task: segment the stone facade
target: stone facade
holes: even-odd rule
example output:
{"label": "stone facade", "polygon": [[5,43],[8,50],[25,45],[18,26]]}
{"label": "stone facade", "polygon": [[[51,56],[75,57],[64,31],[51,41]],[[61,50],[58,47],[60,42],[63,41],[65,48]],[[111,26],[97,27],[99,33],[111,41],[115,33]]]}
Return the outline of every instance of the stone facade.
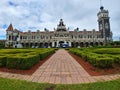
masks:
{"label": "stone facade", "polygon": [[29,29],[28,32],[22,32],[16,29],[13,29],[13,27],[11,23],[6,31],[6,47],[32,47],[30,48],[45,47],[47,48],[52,47],[88,47],[96,45],[104,45],[111,41],[112,41],[112,32],[110,30],[109,16],[109,12],[102,7],[101,6],[99,13],[97,14],[98,16],[98,21],[99,29],[97,32],[95,29],[91,30],[90,31],[85,29],[81,31],[79,28],[77,28],[73,30],[72,31],[68,29],[61,18],[59,22],[59,23],[55,29],[53,30],[52,31],[45,28],[44,31],[37,30],[36,32],[31,32]]}

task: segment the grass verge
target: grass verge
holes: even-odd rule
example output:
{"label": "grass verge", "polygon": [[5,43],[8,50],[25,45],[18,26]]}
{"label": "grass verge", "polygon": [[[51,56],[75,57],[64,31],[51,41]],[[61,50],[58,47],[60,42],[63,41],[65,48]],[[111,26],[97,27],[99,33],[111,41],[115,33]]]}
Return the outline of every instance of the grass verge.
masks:
{"label": "grass verge", "polygon": [[25,81],[18,80],[12,79],[0,78],[0,90],[47,90],[48,89],[49,90],[50,87],[54,87],[53,86],[52,84],[44,83],[37,83]]}
{"label": "grass verge", "polygon": [[119,90],[120,88],[120,79],[115,80],[111,81],[103,82],[90,83],[86,84],[76,84],[68,85],[64,84],[63,86],[63,84],[59,84],[55,85],[46,83],[37,83],[25,81],[18,80],[12,79],[0,78],[0,90]]}

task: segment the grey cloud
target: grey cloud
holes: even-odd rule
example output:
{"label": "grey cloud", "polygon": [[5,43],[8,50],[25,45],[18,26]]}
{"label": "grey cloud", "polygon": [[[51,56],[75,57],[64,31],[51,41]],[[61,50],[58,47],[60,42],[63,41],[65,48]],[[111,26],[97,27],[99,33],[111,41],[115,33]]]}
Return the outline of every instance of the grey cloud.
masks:
{"label": "grey cloud", "polygon": [[[43,30],[44,28],[48,28],[49,30],[53,30],[53,29],[58,23],[60,18],[63,18],[67,27],[70,27],[71,31],[72,30],[77,27],[81,28],[79,29],[81,30],[85,28],[89,30],[95,29],[98,30],[97,18],[97,14],[99,10],[100,6],[99,0],[12,0],[12,2],[13,6],[9,5],[10,0],[2,0],[0,4],[0,27],[1,27],[6,24],[7,25],[9,25],[11,21],[12,22],[14,27],[23,31],[28,31],[28,29],[32,29],[30,30],[35,31],[38,29]],[[120,35],[119,33],[120,17],[119,19],[120,14],[119,9],[119,5],[120,1],[118,0],[113,1],[113,0],[108,2],[108,0],[107,0],[102,1],[102,2],[106,10],[107,9],[108,9],[110,13],[111,30],[113,31],[114,36],[116,36]],[[1,28],[1,30],[3,30],[5,29]],[[5,31],[4,30],[4,35],[5,35]]]}

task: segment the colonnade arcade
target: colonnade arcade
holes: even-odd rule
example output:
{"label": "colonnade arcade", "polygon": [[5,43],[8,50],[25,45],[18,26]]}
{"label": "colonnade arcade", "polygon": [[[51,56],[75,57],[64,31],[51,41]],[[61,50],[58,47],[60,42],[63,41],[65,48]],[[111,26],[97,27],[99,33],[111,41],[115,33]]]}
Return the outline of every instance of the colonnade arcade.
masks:
{"label": "colonnade arcade", "polygon": [[63,41],[56,41],[52,42],[33,42],[35,43],[30,42],[32,43],[28,42],[21,43],[24,48],[36,48],[34,47],[39,48],[37,47],[42,48],[46,48],[55,47],[53,48],[60,47],[60,48],[67,47],[85,47],[98,46],[102,46],[103,44],[103,42],[77,42]]}

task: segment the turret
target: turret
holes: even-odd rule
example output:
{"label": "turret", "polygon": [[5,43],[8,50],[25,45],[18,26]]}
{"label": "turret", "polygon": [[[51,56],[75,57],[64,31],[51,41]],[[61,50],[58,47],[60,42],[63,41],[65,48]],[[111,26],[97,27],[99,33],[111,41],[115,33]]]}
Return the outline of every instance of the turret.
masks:
{"label": "turret", "polygon": [[7,29],[7,31],[13,31],[13,27],[11,23]]}
{"label": "turret", "polygon": [[103,6],[102,7],[101,5],[100,10],[97,15],[98,17],[98,22],[99,30],[101,33],[101,37],[104,38],[105,42],[105,44],[109,43],[112,39],[112,37],[110,27],[110,23],[109,19],[110,19],[108,10],[105,10]]}
{"label": "turret", "polygon": [[57,31],[66,31],[66,27],[62,19],[60,19],[60,21],[58,25],[57,26]]}

